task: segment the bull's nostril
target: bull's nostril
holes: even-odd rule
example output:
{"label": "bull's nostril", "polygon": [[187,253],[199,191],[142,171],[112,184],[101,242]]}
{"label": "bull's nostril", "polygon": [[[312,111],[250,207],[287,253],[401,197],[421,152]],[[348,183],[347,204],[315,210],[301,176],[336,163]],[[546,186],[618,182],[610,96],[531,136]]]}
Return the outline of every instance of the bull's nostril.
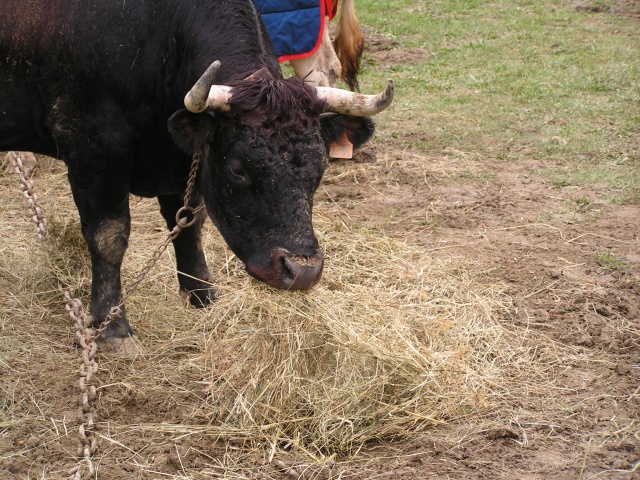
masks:
{"label": "bull's nostril", "polygon": [[323,252],[317,251],[311,255],[297,255],[284,248],[275,248],[271,250],[268,262],[247,262],[246,267],[249,274],[262,281],[270,285],[281,289],[294,290],[304,290],[312,288],[321,278],[323,270]]}
{"label": "bull's nostril", "polygon": [[291,283],[288,288],[291,289],[308,289],[315,285],[320,278],[323,268],[323,259],[321,254],[315,255],[310,257],[293,255],[287,252],[282,258],[285,274]]}
{"label": "bull's nostril", "polygon": [[285,274],[290,278],[294,279],[298,276],[299,272],[299,269],[295,263],[290,258],[285,256],[282,260],[284,268]]}

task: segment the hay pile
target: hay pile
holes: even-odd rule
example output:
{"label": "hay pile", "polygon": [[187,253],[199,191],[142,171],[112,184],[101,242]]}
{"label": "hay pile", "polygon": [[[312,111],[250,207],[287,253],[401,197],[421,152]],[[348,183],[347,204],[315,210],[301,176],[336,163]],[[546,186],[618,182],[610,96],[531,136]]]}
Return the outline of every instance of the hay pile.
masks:
{"label": "hay pile", "polygon": [[245,442],[263,442],[267,444],[293,444],[312,452],[352,453],[368,441],[411,436],[433,425],[470,414],[485,407],[494,384],[501,382],[501,362],[496,360],[505,341],[502,330],[492,318],[499,305],[499,292],[471,282],[462,265],[434,261],[417,248],[366,230],[352,229],[328,214],[316,219],[316,228],[327,257],[323,281],[310,292],[280,292],[248,280],[228,293],[200,320],[213,328],[206,342],[206,360],[211,372],[208,400],[200,407],[222,437]]}
{"label": "hay pile", "polygon": [[[180,303],[171,249],[131,298],[128,305],[130,321],[150,353],[125,380],[116,372],[104,383],[133,385],[136,397],[161,402],[175,395],[166,389],[194,392],[188,406],[191,421],[170,416],[153,424],[118,425],[118,418],[104,418],[122,437],[142,430],[160,435],[197,433],[251,447],[295,446],[313,455],[353,453],[369,440],[406,438],[438,424],[486,412],[492,398],[504,394],[509,377],[526,369],[531,357],[494,318],[508,303],[499,290],[468,276],[463,262],[435,260],[417,247],[362,228],[347,225],[330,206],[316,209],[315,229],[327,256],[323,281],[310,292],[281,292],[250,279],[210,225],[205,234],[205,245],[214,274],[225,295],[208,310],[185,309]],[[50,236],[42,243],[33,239],[20,197],[13,197],[14,185],[6,178],[5,215],[14,219],[3,232],[18,227],[29,243],[11,242],[11,254],[1,266],[5,283],[21,294],[4,301],[14,309],[11,317],[28,319],[39,308],[42,319],[55,313],[57,331],[66,330],[67,336],[52,332],[49,322],[35,323],[49,337],[71,342],[73,337],[57,288],[59,284],[72,287],[88,304],[90,267],[61,164],[43,163],[38,184],[54,189],[42,192],[49,215]],[[134,200],[132,236],[124,267],[125,285],[142,267],[165,232],[154,200]],[[110,368],[108,359],[102,358],[103,377]],[[104,388],[105,399],[116,394]],[[15,278],[21,278],[21,286],[16,289]]]}

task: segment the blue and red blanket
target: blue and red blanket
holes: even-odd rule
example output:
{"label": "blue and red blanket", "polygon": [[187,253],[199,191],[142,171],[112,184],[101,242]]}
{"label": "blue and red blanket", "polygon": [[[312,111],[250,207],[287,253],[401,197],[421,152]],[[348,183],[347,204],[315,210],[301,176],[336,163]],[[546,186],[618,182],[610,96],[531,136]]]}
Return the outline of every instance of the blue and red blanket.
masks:
{"label": "blue and red blanket", "polygon": [[331,19],[336,15],[338,1],[326,0],[253,0],[259,11],[272,41],[280,62],[304,58],[313,54],[317,51],[321,43],[326,15]]}

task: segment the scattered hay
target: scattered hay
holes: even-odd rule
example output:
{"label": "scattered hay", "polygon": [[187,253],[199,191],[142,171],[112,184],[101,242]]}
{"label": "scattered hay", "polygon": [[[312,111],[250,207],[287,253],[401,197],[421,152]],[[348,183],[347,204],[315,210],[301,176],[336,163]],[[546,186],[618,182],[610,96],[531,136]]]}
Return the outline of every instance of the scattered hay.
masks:
{"label": "scattered hay", "polygon": [[[497,317],[511,309],[508,298],[495,286],[468,275],[469,265],[457,260],[434,260],[419,248],[366,229],[348,225],[334,211],[316,209],[316,230],[327,257],[323,281],[310,292],[281,292],[250,279],[210,225],[205,232],[205,248],[224,296],[208,310],[186,309],[180,300],[171,248],[127,303],[130,321],[150,353],[134,360],[101,357],[99,415],[101,441],[113,456],[117,444],[124,463],[134,451],[142,472],[152,472],[166,455],[167,446],[189,436],[240,446],[239,452],[263,451],[271,460],[277,447],[290,447],[315,459],[352,454],[367,442],[412,437],[443,423],[482,417],[520,393],[512,384],[526,378],[523,388],[532,393],[554,374],[553,346],[532,342],[528,334],[502,328]],[[40,165],[36,184],[48,214],[50,233],[42,243],[35,238],[16,183],[6,177],[0,182],[2,205],[0,275],[3,308],[0,321],[6,340],[0,341],[0,349],[10,362],[0,366],[0,391],[7,393],[3,428],[12,431],[7,444],[16,445],[29,433],[45,439],[50,449],[58,448],[55,466],[68,467],[75,447],[73,419],[64,412],[78,405],[73,388],[79,356],[73,344],[73,331],[57,289],[61,285],[74,288],[88,304],[90,267],[62,164],[44,163]],[[136,275],[164,234],[164,224],[155,201],[134,199],[131,241],[124,268],[125,283]],[[29,452],[18,448],[12,455],[20,459]],[[143,456],[149,438],[155,439],[153,448]],[[32,402],[38,409],[25,409]]]}
{"label": "scattered hay", "polygon": [[207,340],[205,357],[211,369],[209,396],[201,408],[223,437],[243,442],[254,441],[270,444],[294,444],[313,452],[352,453],[369,440],[391,440],[417,434],[426,428],[482,410],[503,373],[498,353],[506,350],[504,333],[492,316],[502,307],[500,291],[472,283],[462,265],[434,261],[413,246],[364,230],[350,229],[330,216],[316,220],[316,228],[327,251],[324,281],[310,292],[280,292],[253,282],[228,293],[200,320],[213,328]]}

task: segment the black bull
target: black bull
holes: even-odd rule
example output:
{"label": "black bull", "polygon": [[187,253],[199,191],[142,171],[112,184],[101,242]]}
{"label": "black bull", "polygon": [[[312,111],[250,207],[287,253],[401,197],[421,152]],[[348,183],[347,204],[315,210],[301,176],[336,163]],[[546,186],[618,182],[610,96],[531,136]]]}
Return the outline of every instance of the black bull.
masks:
{"label": "black bull", "polygon": [[[0,150],[29,150],[64,160],[92,264],[91,312],[97,326],[121,299],[120,268],[130,233],[129,194],[157,198],[169,229],[175,227],[175,213],[182,205],[192,155],[202,157],[192,206],[204,201],[209,215],[232,250],[244,262],[249,274],[280,289],[308,289],[321,277],[323,260],[311,223],[313,197],[325,169],[328,145],[345,135],[356,147],[370,139],[374,128],[369,116],[387,107],[393,96],[392,84],[379,96],[362,96],[332,89],[313,89],[297,79],[283,80],[278,61],[256,10],[250,0],[172,0],[117,2],[98,0],[4,0],[0,5]],[[217,296],[201,245],[202,215],[197,215],[194,226],[183,231],[174,241],[180,290],[189,294],[192,305],[205,306]],[[102,347],[128,351],[132,332],[124,313],[101,334]],[[218,59],[222,67],[208,68]]]}

